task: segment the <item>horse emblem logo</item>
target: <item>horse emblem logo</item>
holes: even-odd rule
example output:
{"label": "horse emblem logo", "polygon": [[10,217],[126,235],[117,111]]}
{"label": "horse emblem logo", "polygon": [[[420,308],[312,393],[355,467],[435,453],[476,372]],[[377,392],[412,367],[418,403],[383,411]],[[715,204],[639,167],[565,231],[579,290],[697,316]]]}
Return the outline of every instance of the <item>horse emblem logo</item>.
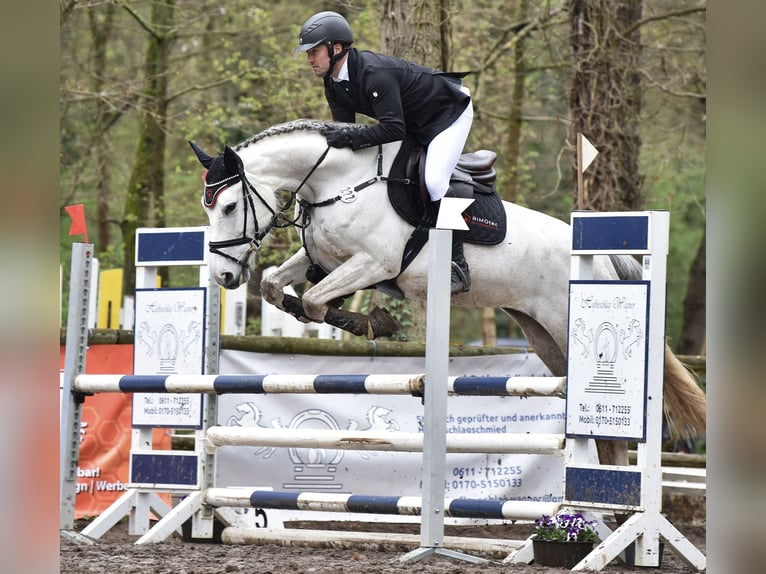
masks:
{"label": "horse emblem logo", "polygon": [[[317,447],[287,448],[288,457],[293,467],[294,482],[283,484],[284,489],[303,489],[308,487],[324,490],[338,490],[344,487],[337,479],[338,466],[345,456],[347,451]],[[341,425],[331,413],[321,409],[307,409],[299,412],[285,425],[278,416],[265,425],[263,410],[253,402],[248,401],[235,406],[236,414],[230,416],[227,421],[227,426],[257,427],[262,428],[314,430],[342,430]],[[379,431],[397,432],[401,427],[393,416],[391,409],[372,404],[367,410],[363,421],[348,419],[344,430]],[[258,447],[254,453],[257,458],[270,459],[278,450],[274,447]],[[357,451],[364,460],[378,453],[363,450]]]}

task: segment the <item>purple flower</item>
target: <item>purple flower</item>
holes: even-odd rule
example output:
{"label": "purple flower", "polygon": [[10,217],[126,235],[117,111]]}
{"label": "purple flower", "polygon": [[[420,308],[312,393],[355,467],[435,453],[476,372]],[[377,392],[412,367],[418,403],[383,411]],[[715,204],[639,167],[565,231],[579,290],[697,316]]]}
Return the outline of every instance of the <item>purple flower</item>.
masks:
{"label": "purple flower", "polygon": [[536,538],[544,540],[579,541],[594,541],[598,538],[592,527],[596,521],[587,521],[582,514],[578,513],[572,514],[560,513],[553,517],[545,515],[535,521],[536,531]]}

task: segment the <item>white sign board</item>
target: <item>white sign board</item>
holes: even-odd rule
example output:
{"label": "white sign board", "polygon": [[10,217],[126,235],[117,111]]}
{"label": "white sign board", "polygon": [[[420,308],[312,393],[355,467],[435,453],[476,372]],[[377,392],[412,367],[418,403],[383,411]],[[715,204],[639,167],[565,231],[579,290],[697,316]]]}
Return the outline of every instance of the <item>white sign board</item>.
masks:
{"label": "white sign board", "polygon": [[646,383],[649,282],[622,282],[570,281],[566,434],[571,437],[610,438],[645,440]]}
{"label": "white sign board", "polygon": [[[135,308],[134,374],[148,375],[203,374],[204,363],[206,289],[201,287],[178,289],[136,289]],[[133,393],[132,423],[134,427],[202,428],[202,395],[197,393]]]}

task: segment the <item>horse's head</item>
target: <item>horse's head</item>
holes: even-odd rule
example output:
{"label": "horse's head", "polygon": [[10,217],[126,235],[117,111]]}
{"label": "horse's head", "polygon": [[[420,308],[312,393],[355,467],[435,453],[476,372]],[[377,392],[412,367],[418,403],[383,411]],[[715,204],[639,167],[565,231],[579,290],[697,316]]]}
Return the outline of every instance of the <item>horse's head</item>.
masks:
{"label": "horse's head", "polygon": [[202,202],[209,219],[209,248],[212,256],[210,262],[213,277],[224,288],[233,289],[248,281],[250,276],[250,268],[254,263],[252,255],[256,254],[273,221],[274,211],[270,204],[262,197],[248,180],[241,157],[228,146],[218,157],[209,156],[193,142],[189,142],[200,162],[206,169],[203,175],[204,187]]}

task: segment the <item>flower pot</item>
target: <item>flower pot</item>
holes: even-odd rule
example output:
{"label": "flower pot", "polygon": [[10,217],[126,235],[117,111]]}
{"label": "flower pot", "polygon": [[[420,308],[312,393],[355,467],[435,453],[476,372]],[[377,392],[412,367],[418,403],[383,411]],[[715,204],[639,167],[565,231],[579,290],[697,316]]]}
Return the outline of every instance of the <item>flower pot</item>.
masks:
{"label": "flower pot", "polygon": [[535,563],[547,566],[562,566],[571,569],[592,551],[594,544],[593,542],[572,542],[553,540],[539,540],[535,538],[533,541],[533,550]]}

